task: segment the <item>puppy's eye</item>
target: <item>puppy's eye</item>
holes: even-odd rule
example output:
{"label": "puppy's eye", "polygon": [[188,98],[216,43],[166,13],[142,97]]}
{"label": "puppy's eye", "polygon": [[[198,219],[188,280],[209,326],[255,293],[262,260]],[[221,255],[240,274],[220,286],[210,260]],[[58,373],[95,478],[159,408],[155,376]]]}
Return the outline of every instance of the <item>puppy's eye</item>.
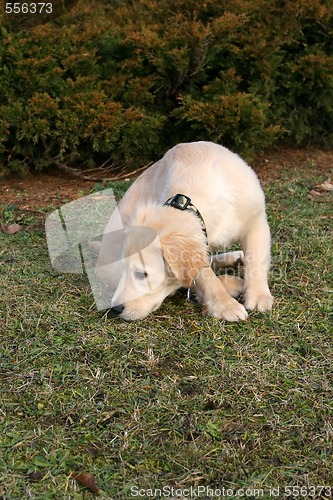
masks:
{"label": "puppy's eye", "polygon": [[141,280],[143,280],[147,278],[148,277],[148,273],[145,271],[135,271],[134,275],[136,279]]}

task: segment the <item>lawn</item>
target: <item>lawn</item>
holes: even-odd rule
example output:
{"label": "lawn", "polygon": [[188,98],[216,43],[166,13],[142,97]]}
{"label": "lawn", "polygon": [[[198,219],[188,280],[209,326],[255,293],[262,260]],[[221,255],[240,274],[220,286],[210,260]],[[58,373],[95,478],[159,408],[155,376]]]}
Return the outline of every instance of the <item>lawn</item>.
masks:
{"label": "lawn", "polygon": [[[330,173],[317,168],[315,161],[309,159],[295,170],[279,166],[279,175],[264,176],[263,185],[267,199],[267,210],[272,233],[272,265],[270,281],[275,300],[274,310],[269,314],[251,313],[247,322],[229,323],[204,316],[195,302],[187,303],[183,290],[166,300],[161,308],[145,320],[129,324],[97,310],[85,275],[62,274],[51,268],[46,245],[44,227],[45,216],[56,208],[51,206],[30,212],[13,205],[2,205],[0,215],[3,223],[19,222],[24,228],[15,234],[0,233],[1,342],[0,389],[0,498],[11,500],[26,498],[41,499],[77,499],[97,497],[111,499],[166,497],[180,498],[245,495],[249,498],[326,497],[333,493],[333,334],[331,310],[332,295],[332,200],[329,193],[319,196],[309,194],[315,185],[327,179]],[[80,473],[90,474],[97,486],[84,485],[73,477]]]}

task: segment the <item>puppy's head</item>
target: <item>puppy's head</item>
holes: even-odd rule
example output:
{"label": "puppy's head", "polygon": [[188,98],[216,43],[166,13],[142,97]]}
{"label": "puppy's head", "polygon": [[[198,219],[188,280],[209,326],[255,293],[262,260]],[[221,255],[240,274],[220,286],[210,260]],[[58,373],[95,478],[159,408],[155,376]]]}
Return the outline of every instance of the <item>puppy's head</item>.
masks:
{"label": "puppy's head", "polygon": [[148,246],[143,246],[142,238],[138,237],[133,241],[133,235],[139,231],[130,231],[133,229],[145,232],[147,228],[144,227],[140,228],[136,227],[134,228],[129,228],[127,241],[121,261],[122,267],[122,272],[112,299],[111,308],[116,313],[123,319],[130,321],[144,318],[150,313],[158,308],[166,297],[174,292],[179,286],[178,282],[173,273],[168,268],[162,252],[158,237]]}
{"label": "puppy's head", "polygon": [[[180,287],[189,287],[201,269],[208,264],[207,245],[199,223],[193,214],[183,214],[179,220],[175,215],[175,209],[168,207],[155,207],[151,210],[140,211],[140,216],[133,221],[134,225],[128,228],[128,235],[122,258],[123,272],[112,300],[112,309],[126,320],[142,319],[160,306],[165,298],[173,293]],[[156,238],[152,241],[149,231],[155,231]]]}

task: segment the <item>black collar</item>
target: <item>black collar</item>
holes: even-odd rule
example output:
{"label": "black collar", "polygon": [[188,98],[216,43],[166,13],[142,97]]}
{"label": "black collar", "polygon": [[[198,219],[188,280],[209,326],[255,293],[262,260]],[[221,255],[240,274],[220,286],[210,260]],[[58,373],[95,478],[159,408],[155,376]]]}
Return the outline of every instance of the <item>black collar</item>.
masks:
{"label": "black collar", "polygon": [[207,232],[205,223],[203,218],[201,214],[197,208],[191,203],[191,199],[185,195],[181,194],[176,194],[176,195],[168,199],[164,204],[165,205],[173,207],[182,211],[186,210],[190,210],[195,213],[195,215],[199,218],[201,223],[202,229],[205,235],[207,241]]}

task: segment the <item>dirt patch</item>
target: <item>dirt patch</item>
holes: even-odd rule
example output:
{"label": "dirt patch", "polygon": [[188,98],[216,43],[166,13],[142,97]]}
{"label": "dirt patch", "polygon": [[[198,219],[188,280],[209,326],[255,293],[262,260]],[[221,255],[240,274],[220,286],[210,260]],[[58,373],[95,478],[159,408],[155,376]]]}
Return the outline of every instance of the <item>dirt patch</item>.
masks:
{"label": "dirt patch", "polygon": [[[80,179],[57,170],[46,173],[31,174],[24,177],[16,176],[0,179],[0,203],[9,206],[15,206],[24,210],[34,210],[39,208],[51,206],[58,207],[90,192],[96,183]],[[326,178],[332,176],[333,158],[333,150],[324,150],[312,148],[299,149],[283,148],[259,156],[253,164],[254,169],[262,181],[266,182],[281,179],[285,176],[286,171],[300,177],[304,168],[308,170],[313,168],[313,172]]]}
{"label": "dirt patch", "polygon": [[271,181],[285,178],[286,171],[293,176],[297,176],[302,177],[302,171],[306,169],[309,172],[312,168],[314,174],[328,178],[332,175],[333,163],[333,149],[325,150],[313,148],[293,149],[295,148],[285,148],[274,150],[260,156],[256,160],[253,164],[253,167],[260,179],[264,181]]}
{"label": "dirt patch", "polygon": [[14,175],[0,180],[0,203],[9,206],[15,206],[21,209],[31,210],[51,206],[58,207],[88,193],[94,187],[95,182],[84,181],[59,171],[55,170],[55,172],[30,174],[24,177]]}

